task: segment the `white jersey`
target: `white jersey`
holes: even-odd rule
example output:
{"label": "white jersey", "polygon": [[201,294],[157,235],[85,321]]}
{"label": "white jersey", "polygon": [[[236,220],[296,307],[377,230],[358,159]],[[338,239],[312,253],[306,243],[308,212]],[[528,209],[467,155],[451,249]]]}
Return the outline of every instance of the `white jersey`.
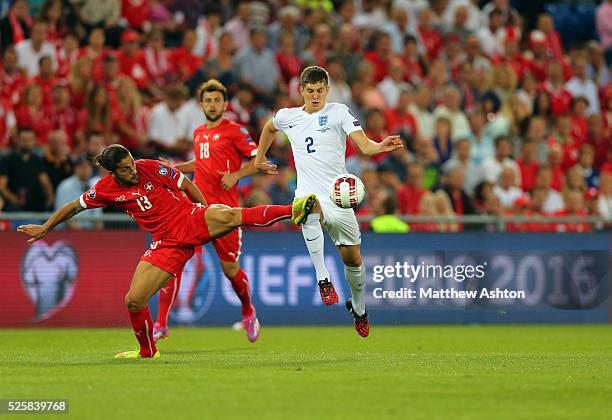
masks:
{"label": "white jersey", "polygon": [[345,162],[346,136],[356,131],[363,130],[359,122],[346,105],[338,103],[327,103],[320,111],[310,114],[304,111],[301,107],[287,108],[280,109],[273,117],[273,123],[276,128],[286,134],[290,141],[294,157],[297,173],[297,188],[295,193],[296,197],[302,197],[310,193],[314,193],[320,201],[332,201],[329,197],[329,187],[337,176],[347,172]]}

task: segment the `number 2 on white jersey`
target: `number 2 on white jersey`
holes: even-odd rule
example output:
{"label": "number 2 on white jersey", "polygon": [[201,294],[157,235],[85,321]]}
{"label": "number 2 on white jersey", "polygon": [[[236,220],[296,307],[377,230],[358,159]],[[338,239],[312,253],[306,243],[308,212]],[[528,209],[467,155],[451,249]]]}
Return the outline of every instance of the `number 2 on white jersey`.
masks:
{"label": "number 2 on white jersey", "polygon": [[210,154],[209,148],[210,150],[210,144],[207,142],[203,142],[201,143],[200,144],[200,159],[209,158]]}
{"label": "number 2 on white jersey", "polygon": [[143,212],[147,210],[152,208],[152,204],[148,199],[146,195],[137,198],[136,201],[140,208]]}
{"label": "number 2 on white jersey", "polygon": [[311,137],[307,137],[305,140],[306,144],[307,142],[307,146],[306,148],[308,153],[314,153],[316,150],[313,148],[314,144],[314,139]]}

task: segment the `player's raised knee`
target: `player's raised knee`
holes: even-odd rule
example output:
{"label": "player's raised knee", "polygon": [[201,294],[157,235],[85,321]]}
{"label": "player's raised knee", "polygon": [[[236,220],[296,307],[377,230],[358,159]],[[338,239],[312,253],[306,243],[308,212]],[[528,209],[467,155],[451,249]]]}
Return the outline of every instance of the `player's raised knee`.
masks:
{"label": "player's raised knee", "polygon": [[127,308],[131,311],[137,311],[145,308],[147,303],[147,302],[137,298],[130,293],[128,293],[125,297],[124,301]]}

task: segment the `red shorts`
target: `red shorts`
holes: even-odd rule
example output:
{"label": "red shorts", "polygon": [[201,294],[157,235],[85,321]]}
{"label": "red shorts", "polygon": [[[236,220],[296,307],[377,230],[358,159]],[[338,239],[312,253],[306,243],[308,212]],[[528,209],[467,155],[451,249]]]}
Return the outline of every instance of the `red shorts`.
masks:
{"label": "red shorts", "polygon": [[202,245],[211,241],[210,236],[204,215],[206,207],[202,207],[192,214],[192,216],[187,220],[187,224],[181,231],[182,234],[177,238],[171,238],[154,239],[149,248],[141,257],[141,261],[145,261],[173,275],[179,274],[188,260],[193,256],[196,247]]}
{"label": "red shorts", "polygon": [[212,240],[214,246],[220,260],[229,262],[233,262],[237,261],[241,253],[242,237],[242,232],[241,228],[237,228],[226,235]]}

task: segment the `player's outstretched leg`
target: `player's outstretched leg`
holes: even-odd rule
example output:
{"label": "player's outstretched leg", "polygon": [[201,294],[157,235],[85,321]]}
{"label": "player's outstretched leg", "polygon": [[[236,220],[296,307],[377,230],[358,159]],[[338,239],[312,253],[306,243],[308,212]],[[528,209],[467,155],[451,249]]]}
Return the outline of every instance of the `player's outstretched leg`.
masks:
{"label": "player's outstretched leg", "polygon": [[150,358],[159,357],[159,353],[156,347],[153,337],[153,321],[148,306],[148,302],[151,296],[164,286],[171,276],[171,274],[145,261],[140,261],[133,276],[130,288],[125,298],[125,302],[128,310],[131,322],[135,335],[140,347],[140,350],[122,352],[116,355],[115,358]]}
{"label": "player's outstretched leg", "polygon": [[361,260],[360,249],[360,245],[340,245],[338,248],[345,265],[344,270],[345,277],[350,286],[352,297],[346,303],[347,308],[353,316],[355,329],[360,336],[365,337],[369,336],[369,322],[364,299],[365,273],[365,269]]}
{"label": "player's outstretched leg", "polygon": [[[278,222],[292,217],[293,205],[265,205],[248,208],[234,208],[221,204],[212,204],[206,208],[205,214],[205,218],[209,234],[212,239],[225,235],[236,228],[242,226],[265,227]],[[312,209],[312,206],[306,206],[303,210],[302,219],[306,218]]]}
{"label": "player's outstretched leg", "polygon": [[302,231],[306,246],[314,266],[317,280],[322,301],[328,306],[339,302],[339,298],[330,279],[330,275],[325,265],[324,244],[324,235],[321,224],[321,220],[324,216],[318,202],[315,197],[315,203],[309,216],[302,225]]}
{"label": "player's outstretched leg", "polygon": [[[242,314],[242,323],[246,331],[247,339],[251,342],[256,342],[259,336],[259,322],[256,316],[255,308],[252,303],[249,280],[246,274],[242,269],[237,261],[228,261],[220,260],[224,273],[230,281],[235,292],[241,302],[242,306],[241,310]],[[220,239],[228,238],[226,237]]]}
{"label": "player's outstretched leg", "polygon": [[182,272],[170,279],[166,285],[160,289],[159,294],[158,314],[153,330],[153,336],[156,343],[160,340],[169,337],[168,320],[169,314],[176,299],[176,296],[180,288],[180,283],[182,275]]}

